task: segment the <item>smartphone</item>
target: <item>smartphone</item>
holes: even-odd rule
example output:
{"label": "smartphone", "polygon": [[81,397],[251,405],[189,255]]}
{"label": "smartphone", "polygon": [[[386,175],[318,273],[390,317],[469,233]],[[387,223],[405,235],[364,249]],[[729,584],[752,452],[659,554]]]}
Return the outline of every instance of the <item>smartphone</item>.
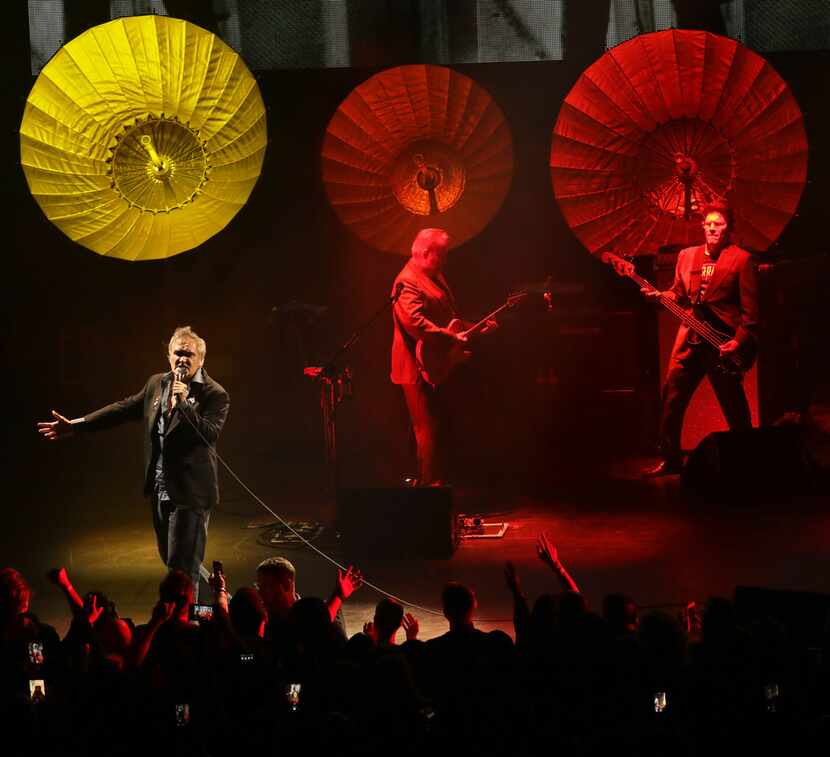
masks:
{"label": "smartphone", "polygon": [[46,695],[46,687],[44,679],[30,679],[29,684],[30,702],[37,703],[45,701]]}
{"label": "smartphone", "polygon": [[660,713],[664,712],[667,706],[667,693],[664,691],[657,691],[654,696],[654,710],[656,713]]}
{"label": "smartphone", "polygon": [[212,605],[194,604],[190,605],[189,619],[192,621],[208,621],[212,620],[213,613],[213,609]]}
{"label": "smartphone", "polygon": [[213,569],[213,575],[224,575],[224,571],[222,561],[214,560],[212,565]]}
{"label": "smartphone", "polygon": [[28,644],[28,652],[29,660],[32,665],[40,665],[44,663],[43,643],[38,641],[30,641]]}
{"label": "smartphone", "polygon": [[292,711],[297,711],[300,703],[300,699],[301,683],[289,683],[286,694],[288,703]]}
{"label": "smartphone", "polygon": [[175,704],[175,716],[176,726],[185,726],[189,723],[190,717],[189,704],[185,703],[183,704]]}

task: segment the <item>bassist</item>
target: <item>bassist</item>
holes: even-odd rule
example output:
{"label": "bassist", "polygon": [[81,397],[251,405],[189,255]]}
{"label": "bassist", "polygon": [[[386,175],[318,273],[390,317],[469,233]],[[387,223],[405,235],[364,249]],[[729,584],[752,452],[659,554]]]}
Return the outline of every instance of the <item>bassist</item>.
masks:
{"label": "bassist", "polygon": [[661,458],[657,465],[643,472],[647,476],[661,476],[679,472],[682,466],[680,439],[684,414],[694,392],[707,374],[730,429],[751,429],[751,416],[740,372],[721,370],[721,359],[737,353],[754,353],[757,337],[758,303],[756,272],[748,252],[730,243],[730,233],[733,223],[732,211],[724,201],[705,206],[703,224],[705,244],[684,249],[679,253],[672,287],[664,292],[644,288],[646,296],[657,298],[664,294],[684,306],[692,308],[702,318],[713,318],[735,334],[719,347],[720,354],[708,345],[700,343],[684,324],[679,327],[669,363],[662,393],[659,447]]}

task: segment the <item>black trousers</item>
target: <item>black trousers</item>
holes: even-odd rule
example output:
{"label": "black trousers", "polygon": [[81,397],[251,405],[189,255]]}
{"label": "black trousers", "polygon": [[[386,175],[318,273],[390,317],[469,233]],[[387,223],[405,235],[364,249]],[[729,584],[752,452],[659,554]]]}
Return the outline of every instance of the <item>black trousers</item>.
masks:
{"label": "black trousers", "polygon": [[677,460],[681,454],[681,434],[684,415],[694,392],[704,377],[708,377],[730,430],[743,430],[752,428],[750,409],[743,386],[743,378],[741,374],[728,373],[719,368],[718,354],[706,345],[694,345],[684,344],[673,352],[669,362],[666,378],[663,386],[659,445],[660,453],[666,460]]}
{"label": "black trousers", "polygon": [[153,514],[153,521],[160,557],[169,570],[182,570],[190,576],[194,587],[194,602],[198,601],[199,585],[199,570],[204,558],[210,511],[179,506],[166,497],[160,497],[157,489],[152,496]]}

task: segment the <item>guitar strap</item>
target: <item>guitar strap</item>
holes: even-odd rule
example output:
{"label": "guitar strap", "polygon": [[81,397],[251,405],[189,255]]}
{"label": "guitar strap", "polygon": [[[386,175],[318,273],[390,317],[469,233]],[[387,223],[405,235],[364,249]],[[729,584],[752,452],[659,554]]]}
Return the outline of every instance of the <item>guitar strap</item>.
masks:
{"label": "guitar strap", "polygon": [[689,287],[689,299],[693,306],[700,305],[700,285],[702,266],[705,247],[700,245],[695,251],[692,263],[692,268],[690,272]]}

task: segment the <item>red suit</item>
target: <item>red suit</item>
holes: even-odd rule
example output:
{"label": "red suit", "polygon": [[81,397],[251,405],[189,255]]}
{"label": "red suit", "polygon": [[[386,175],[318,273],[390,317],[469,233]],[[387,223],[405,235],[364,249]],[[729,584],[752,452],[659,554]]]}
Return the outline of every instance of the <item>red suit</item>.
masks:
{"label": "red suit", "polygon": [[[702,266],[713,261],[705,256],[703,246],[686,248],[680,252],[677,260],[674,282],[670,290],[681,305],[691,304],[703,315],[710,314],[734,331],[734,339],[743,347],[755,347],[758,314],[757,276],[749,253],[733,244],[723,249],[714,261],[714,269],[698,302]],[[751,418],[741,376],[718,370],[718,353],[706,345],[688,344],[689,329],[684,325],[680,325],[664,382],[660,430],[660,450],[664,459],[674,461],[680,458],[680,438],[684,413],[693,394],[703,377],[707,374],[730,429],[751,428]]]}
{"label": "red suit", "polygon": [[413,427],[418,451],[419,473],[419,484],[428,485],[445,480],[447,460],[447,416],[438,387],[433,387],[424,381],[420,374],[415,354],[417,341],[445,341],[449,347],[456,339],[445,327],[456,316],[455,303],[451,290],[442,274],[430,277],[411,259],[394,280],[393,293],[402,285],[399,296],[393,308],[394,329],[391,359],[391,379],[393,383],[401,385]]}

